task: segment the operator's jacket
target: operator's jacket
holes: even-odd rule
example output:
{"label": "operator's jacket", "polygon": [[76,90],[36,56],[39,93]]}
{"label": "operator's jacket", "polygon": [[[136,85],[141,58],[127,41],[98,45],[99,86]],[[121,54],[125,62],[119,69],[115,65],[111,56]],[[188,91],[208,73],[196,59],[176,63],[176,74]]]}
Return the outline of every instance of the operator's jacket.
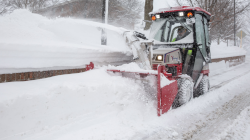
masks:
{"label": "operator's jacket", "polygon": [[[172,42],[178,41],[186,37],[189,33],[190,32],[187,32],[181,37],[177,35],[178,36],[171,41]],[[192,54],[192,50],[188,50],[187,55],[191,56]],[[183,48],[183,52],[185,49],[186,48]]]}
{"label": "operator's jacket", "polygon": [[181,38],[178,34],[177,37],[172,40],[171,42],[172,42],[178,41],[186,37],[189,33],[190,32],[186,32]]}

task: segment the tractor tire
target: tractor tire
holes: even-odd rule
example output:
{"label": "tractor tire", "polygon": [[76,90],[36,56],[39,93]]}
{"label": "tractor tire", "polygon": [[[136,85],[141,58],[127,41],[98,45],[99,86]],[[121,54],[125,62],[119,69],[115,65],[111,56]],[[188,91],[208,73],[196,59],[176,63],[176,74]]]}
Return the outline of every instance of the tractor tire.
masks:
{"label": "tractor tire", "polygon": [[203,77],[197,88],[194,93],[194,97],[198,97],[205,94],[209,91],[210,87],[210,84],[209,79],[207,75],[203,76]]}
{"label": "tractor tire", "polygon": [[172,107],[174,108],[181,107],[179,106],[183,105],[188,102],[193,98],[193,84],[194,86],[193,82],[188,79],[184,78],[180,78],[177,80],[178,84],[178,92],[173,103]]}

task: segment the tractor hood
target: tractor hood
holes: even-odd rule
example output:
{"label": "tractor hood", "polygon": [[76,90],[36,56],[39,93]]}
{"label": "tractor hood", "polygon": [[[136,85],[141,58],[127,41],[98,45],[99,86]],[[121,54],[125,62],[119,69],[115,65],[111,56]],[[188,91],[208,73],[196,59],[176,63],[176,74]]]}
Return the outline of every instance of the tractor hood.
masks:
{"label": "tractor hood", "polygon": [[164,54],[173,52],[180,49],[176,48],[159,48],[154,50],[153,49],[153,54]]}
{"label": "tractor hood", "polygon": [[170,48],[174,49],[181,48],[193,48],[193,43],[189,43],[179,44],[172,44],[164,43],[160,44],[159,42],[159,44],[155,43],[151,46],[153,47],[153,51],[157,50],[158,49],[166,49]]}

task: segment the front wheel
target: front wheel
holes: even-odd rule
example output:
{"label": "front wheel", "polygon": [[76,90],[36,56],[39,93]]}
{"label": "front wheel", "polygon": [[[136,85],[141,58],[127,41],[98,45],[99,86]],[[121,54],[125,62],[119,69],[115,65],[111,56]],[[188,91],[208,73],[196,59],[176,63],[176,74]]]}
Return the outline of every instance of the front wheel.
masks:
{"label": "front wheel", "polygon": [[185,78],[181,79],[178,79],[178,91],[177,96],[176,96],[173,104],[173,108],[176,108],[187,103],[188,102],[193,98],[193,82],[188,79],[184,79]]}
{"label": "front wheel", "polygon": [[196,90],[195,89],[194,97],[198,97],[208,92],[210,88],[210,84],[209,79],[207,75],[203,76],[203,77]]}

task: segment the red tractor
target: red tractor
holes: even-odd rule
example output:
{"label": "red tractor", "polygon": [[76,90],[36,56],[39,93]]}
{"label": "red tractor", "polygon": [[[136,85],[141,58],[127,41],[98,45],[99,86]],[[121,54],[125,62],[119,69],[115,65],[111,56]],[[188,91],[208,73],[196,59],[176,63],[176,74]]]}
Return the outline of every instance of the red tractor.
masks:
{"label": "red tractor", "polygon": [[[157,70],[156,73],[147,71],[143,72],[136,72],[141,75],[156,75],[158,83],[157,84],[158,112],[159,117],[163,113],[167,112],[171,107],[176,108],[190,101],[193,97],[197,97],[207,92],[210,86],[208,77],[209,73],[209,64],[211,61],[210,47],[209,30],[209,23],[211,14],[201,8],[197,7],[181,6],[183,7],[175,7],[160,9],[156,12],[152,12],[149,14],[152,18],[152,22],[149,40],[154,40],[150,43],[146,42],[142,43],[148,52],[148,56],[152,70]],[[113,70],[108,71],[125,72],[129,71]],[[141,37],[141,35],[136,37]]]}

